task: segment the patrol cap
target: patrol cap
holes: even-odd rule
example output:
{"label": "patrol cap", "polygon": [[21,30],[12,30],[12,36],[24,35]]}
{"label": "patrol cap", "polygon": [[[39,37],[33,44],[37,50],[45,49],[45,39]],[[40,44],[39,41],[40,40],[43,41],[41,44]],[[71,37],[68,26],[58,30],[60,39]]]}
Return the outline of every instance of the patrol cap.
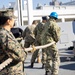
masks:
{"label": "patrol cap", "polygon": [[44,16],[43,15],[42,20],[47,20],[47,18],[48,17]]}
{"label": "patrol cap", "polygon": [[14,13],[13,9],[8,9],[0,11],[0,16],[10,17],[13,18],[17,18],[14,14]]}

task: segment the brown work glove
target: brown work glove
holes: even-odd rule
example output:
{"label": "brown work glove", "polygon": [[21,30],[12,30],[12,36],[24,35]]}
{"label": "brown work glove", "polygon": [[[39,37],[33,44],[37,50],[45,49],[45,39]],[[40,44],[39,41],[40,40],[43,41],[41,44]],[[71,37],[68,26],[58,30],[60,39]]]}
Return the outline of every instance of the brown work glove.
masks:
{"label": "brown work glove", "polygon": [[34,45],[32,45],[32,48],[34,48],[30,51],[33,53],[36,49]]}

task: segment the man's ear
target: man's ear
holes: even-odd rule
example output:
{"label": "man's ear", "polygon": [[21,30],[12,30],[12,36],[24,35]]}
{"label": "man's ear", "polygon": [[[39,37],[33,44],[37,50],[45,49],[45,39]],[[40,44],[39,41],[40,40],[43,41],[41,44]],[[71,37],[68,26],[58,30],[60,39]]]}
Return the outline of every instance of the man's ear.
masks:
{"label": "man's ear", "polygon": [[8,26],[9,24],[10,26],[11,21],[9,18],[7,21]]}

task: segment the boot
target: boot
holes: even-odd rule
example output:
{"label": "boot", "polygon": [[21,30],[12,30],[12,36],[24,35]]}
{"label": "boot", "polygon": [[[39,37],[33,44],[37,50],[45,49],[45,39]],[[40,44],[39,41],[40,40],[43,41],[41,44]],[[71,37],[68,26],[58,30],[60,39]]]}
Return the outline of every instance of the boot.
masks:
{"label": "boot", "polygon": [[32,62],[30,67],[33,68],[33,64]]}
{"label": "boot", "polygon": [[50,71],[46,71],[45,75],[51,75],[51,72]]}

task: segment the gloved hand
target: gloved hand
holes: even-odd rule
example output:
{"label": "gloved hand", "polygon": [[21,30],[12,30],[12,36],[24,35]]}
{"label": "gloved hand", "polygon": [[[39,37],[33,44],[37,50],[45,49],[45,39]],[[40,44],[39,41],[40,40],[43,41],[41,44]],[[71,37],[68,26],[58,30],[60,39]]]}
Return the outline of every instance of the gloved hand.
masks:
{"label": "gloved hand", "polygon": [[21,37],[20,38],[16,38],[16,39],[20,44],[23,39],[22,37]]}
{"label": "gloved hand", "polygon": [[30,51],[33,53],[36,49],[34,45],[32,45],[32,48],[34,48]]}

